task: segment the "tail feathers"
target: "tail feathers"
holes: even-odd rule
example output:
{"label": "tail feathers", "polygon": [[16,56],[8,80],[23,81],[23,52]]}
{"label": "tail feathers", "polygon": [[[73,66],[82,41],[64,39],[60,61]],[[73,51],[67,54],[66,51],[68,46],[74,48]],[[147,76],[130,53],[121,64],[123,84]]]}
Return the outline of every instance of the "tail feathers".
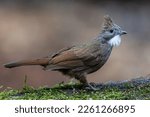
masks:
{"label": "tail feathers", "polygon": [[3,65],[5,66],[3,67],[10,68],[16,67],[20,66],[19,62],[11,62]]}
{"label": "tail feathers", "polygon": [[48,64],[49,62],[49,58],[43,58],[41,59],[27,60],[18,61],[16,62],[12,62],[5,64],[4,63],[4,67],[8,68],[12,68],[21,66],[32,65],[42,65],[43,66]]}

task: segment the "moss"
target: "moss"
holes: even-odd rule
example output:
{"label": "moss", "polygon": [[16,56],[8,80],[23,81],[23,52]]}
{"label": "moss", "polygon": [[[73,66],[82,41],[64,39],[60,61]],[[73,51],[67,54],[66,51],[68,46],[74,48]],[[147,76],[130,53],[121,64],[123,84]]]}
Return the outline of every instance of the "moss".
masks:
{"label": "moss", "polygon": [[60,84],[52,88],[44,87],[39,87],[38,89],[28,86],[25,84],[24,88],[21,90],[15,90],[11,89],[0,92],[0,100],[18,100],[22,99],[31,100],[47,100],[51,99],[60,100],[69,100],[67,99],[74,100],[98,100],[122,100],[120,99],[127,100],[131,100],[138,99],[142,100],[145,99],[150,100],[150,78],[141,77],[141,78],[134,79],[129,81],[114,82],[110,82],[103,84],[90,84],[97,88],[99,88],[99,90],[97,91],[88,90],[84,88],[83,87],[82,85],[78,84]]}

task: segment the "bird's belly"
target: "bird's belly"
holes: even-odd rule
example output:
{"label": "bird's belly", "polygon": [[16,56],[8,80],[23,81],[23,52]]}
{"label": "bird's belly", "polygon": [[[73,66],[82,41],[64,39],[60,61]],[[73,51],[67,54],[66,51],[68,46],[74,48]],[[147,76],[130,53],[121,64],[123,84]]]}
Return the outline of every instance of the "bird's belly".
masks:
{"label": "bird's belly", "polygon": [[[95,63],[95,64],[89,67],[86,72],[88,74],[92,73],[100,69],[107,61],[110,55],[111,51],[107,51],[109,52],[106,52],[106,54],[99,55],[101,56],[96,58],[98,59],[96,61],[95,59],[93,63]],[[91,63],[92,63],[92,62],[91,61]]]}
{"label": "bird's belly", "polygon": [[99,62],[101,63],[96,64],[98,65],[92,66],[86,70],[86,73],[89,74],[94,72],[98,70],[105,64],[107,60],[103,61],[105,60],[101,61]]}

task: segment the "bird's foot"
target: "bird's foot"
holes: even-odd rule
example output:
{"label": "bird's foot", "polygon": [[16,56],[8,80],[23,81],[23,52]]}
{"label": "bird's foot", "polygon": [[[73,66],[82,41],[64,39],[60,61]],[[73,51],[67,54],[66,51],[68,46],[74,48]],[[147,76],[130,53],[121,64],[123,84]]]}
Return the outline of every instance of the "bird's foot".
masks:
{"label": "bird's foot", "polygon": [[92,83],[89,83],[85,84],[85,89],[89,90],[98,91],[100,89],[95,87],[96,86],[91,86],[94,84]]}

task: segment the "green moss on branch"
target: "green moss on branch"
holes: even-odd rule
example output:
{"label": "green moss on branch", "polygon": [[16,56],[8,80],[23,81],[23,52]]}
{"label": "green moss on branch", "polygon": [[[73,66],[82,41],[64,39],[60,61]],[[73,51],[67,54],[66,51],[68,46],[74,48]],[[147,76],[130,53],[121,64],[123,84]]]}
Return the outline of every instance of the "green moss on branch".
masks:
{"label": "green moss on branch", "polygon": [[114,82],[110,82],[103,84],[91,84],[95,87],[100,89],[97,91],[95,91],[85,90],[81,85],[77,84],[61,84],[53,88],[41,87],[37,89],[31,87],[26,85],[25,86],[22,90],[16,90],[10,89],[12,90],[7,90],[0,92],[0,99],[2,100],[6,99],[11,100],[21,99],[32,100],[45,100],[49,99],[64,100],[69,100],[67,99],[76,100],[80,99],[89,100],[112,100],[119,100],[123,99],[127,100],[140,99],[145,99],[150,100],[150,77],[141,77],[128,81]]}

